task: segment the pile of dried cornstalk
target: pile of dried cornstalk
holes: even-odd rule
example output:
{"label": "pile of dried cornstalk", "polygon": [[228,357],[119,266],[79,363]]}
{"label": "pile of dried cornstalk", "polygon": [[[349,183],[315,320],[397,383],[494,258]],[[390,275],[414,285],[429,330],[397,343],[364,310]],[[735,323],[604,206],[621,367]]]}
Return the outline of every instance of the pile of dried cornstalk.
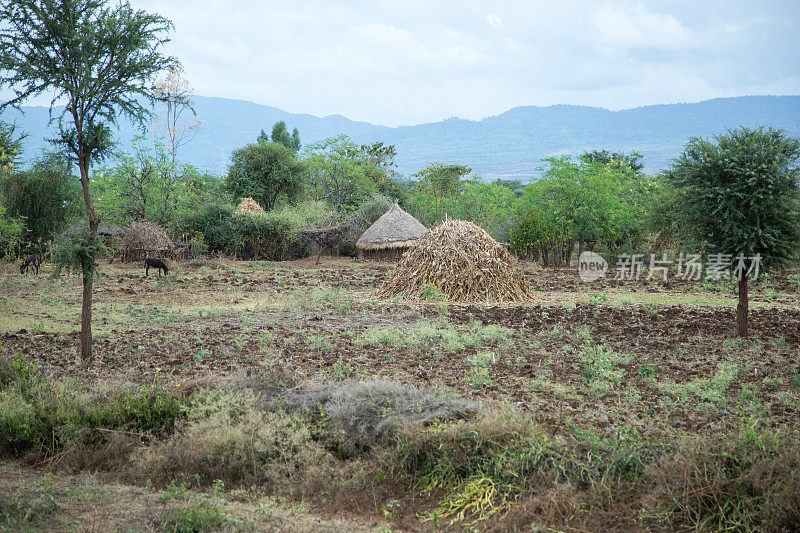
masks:
{"label": "pile of dried cornstalk", "polygon": [[247,214],[254,215],[261,214],[265,213],[264,209],[251,197],[243,198],[240,203],[235,212],[237,214]]}
{"label": "pile of dried cornstalk", "polygon": [[423,290],[430,285],[435,286],[448,301],[485,303],[518,302],[528,299],[530,292],[529,285],[522,275],[513,267],[509,252],[478,226],[470,222],[450,219],[425,232],[403,256],[389,279],[378,289],[378,295],[384,297],[419,298]]}

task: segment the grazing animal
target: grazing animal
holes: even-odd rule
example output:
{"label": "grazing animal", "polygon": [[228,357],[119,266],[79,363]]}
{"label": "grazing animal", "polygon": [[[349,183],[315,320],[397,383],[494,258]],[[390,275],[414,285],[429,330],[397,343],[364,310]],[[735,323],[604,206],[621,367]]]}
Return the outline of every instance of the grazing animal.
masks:
{"label": "grazing animal", "polygon": [[145,268],[146,276],[148,276],[150,267],[158,269],[159,278],[161,275],[161,270],[163,270],[165,275],[168,273],[169,269],[164,263],[161,259],[149,258],[145,258]]}
{"label": "grazing animal", "polygon": [[20,267],[20,273],[22,274],[23,272],[27,275],[29,268],[33,267],[36,275],[38,275],[39,271],[39,267],[41,263],[41,257],[37,254],[33,254],[26,257]]}

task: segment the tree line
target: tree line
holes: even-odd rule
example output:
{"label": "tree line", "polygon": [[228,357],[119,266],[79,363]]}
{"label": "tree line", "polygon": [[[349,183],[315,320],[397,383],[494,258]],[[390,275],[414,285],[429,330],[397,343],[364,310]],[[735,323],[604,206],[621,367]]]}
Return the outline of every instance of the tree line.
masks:
{"label": "tree line", "polygon": [[[396,148],[382,143],[358,144],[344,135],[303,146],[299,131],[279,122],[233,154],[227,175],[221,178],[202,174],[179,159],[179,151],[199,125],[191,110],[191,95],[177,59],[162,53],[172,27],[169,19],[132,8],[126,1],[113,5],[104,0],[19,0],[0,5],[0,88],[9,88],[13,96],[0,105],[1,110],[47,92],[66,102],[63,113],[52,118],[58,127],[55,153],[45,154],[28,169],[18,169],[20,138],[11,126],[0,126],[0,249],[7,253],[55,238],[70,219],[85,219],[85,230],[71,233],[62,244],[61,264],[83,273],[81,354],[91,361],[91,314],[92,284],[102,246],[96,235],[101,221],[151,220],[203,242],[207,249],[257,257],[302,253],[302,244],[296,234],[301,227],[347,222],[363,229],[396,200],[429,227],[447,216],[473,220],[522,256],[555,266],[568,264],[575,253],[587,248],[612,252],[635,249],[654,235],[672,247],[693,246],[706,252],[761,254],[768,269],[796,259],[800,236],[798,180],[798,141],[770,128],[736,129],[711,140],[691,139],[671,169],[658,176],[645,176],[640,155],[597,150],[577,156],[543,160],[543,177],[528,184],[499,180],[488,184],[464,165],[436,162],[407,178],[393,171]],[[163,134],[159,143],[141,136],[132,154],[113,154],[112,126],[122,116],[142,125],[156,123]],[[245,196],[253,197],[268,212],[261,218],[232,217],[235,204]],[[746,305],[747,283],[740,281],[740,295]]]}

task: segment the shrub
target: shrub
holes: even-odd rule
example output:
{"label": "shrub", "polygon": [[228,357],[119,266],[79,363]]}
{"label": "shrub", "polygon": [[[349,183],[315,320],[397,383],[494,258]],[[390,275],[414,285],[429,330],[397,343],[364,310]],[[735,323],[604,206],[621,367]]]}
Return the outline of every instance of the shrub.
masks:
{"label": "shrub", "polygon": [[19,217],[12,217],[7,213],[7,209],[4,205],[0,204],[0,257],[13,257],[17,255],[22,247],[25,230],[24,218]]}
{"label": "shrub", "polygon": [[197,233],[201,233],[210,251],[234,255],[242,259],[284,260],[307,256],[309,252],[309,244],[299,233],[305,228],[326,225],[332,220],[333,215],[324,202],[306,202],[296,206],[286,207],[261,214],[235,213],[233,206],[214,204],[208,205],[191,217],[191,228]]}
{"label": "shrub", "polygon": [[137,435],[143,441],[168,435],[173,431],[177,420],[183,416],[178,399],[174,398],[161,388],[153,386],[119,392],[108,397],[88,398],[75,388],[49,379],[21,355],[12,361],[0,360],[0,452],[16,454],[27,452],[40,457],[52,456],[74,446],[86,445],[90,446],[101,445],[107,441],[108,433],[104,430],[119,431]]}
{"label": "shrub", "polygon": [[725,439],[715,443],[702,442],[688,443],[674,456],[653,467],[651,475],[654,482],[654,502],[650,516],[669,525],[699,530],[784,531],[794,530],[800,521],[800,451],[795,440],[779,432],[770,431],[748,423],[737,439]]}
{"label": "shrub", "polygon": [[332,459],[322,446],[313,440],[309,424],[300,417],[289,415],[282,411],[262,412],[256,408],[254,394],[246,391],[228,388],[200,391],[187,408],[187,426],[163,442],[139,450],[134,460],[136,471],[141,477],[154,480],[195,479],[204,484],[220,478],[227,484],[241,483],[269,485],[288,485],[312,465],[320,467],[330,463]]}

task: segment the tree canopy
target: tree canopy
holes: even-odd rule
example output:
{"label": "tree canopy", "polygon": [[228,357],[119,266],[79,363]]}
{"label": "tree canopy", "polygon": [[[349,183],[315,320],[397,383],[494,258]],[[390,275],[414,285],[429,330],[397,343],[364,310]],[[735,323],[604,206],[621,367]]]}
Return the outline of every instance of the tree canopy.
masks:
{"label": "tree canopy", "polygon": [[[710,254],[720,254],[731,259],[759,257],[759,268],[763,270],[782,265],[796,257],[800,239],[800,142],[781,131],[763,127],[752,129],[741,127],[716,137],[713,141],[692,137],[681,155],[664,177],[676,193],[672,206],[675,211],[675,226],[680,242],[701,249]],[[747,277],[739,270],[738,333],[742,336],[747,335]],[[739,262],[733,259],[729,270],[735,270]]]}
{"label": "tree canopy", "polygon": [[10,173],[0,181],[0,187],[9,215],[22,217],[25,221],[25,226],[28,232],[27,238],[31,243],[43,242],[53,239],[64,227],[70,217],[80,212],[80,183],[77,177],[72,174],[73,168],[69,159],[59,152],[45,153],[33,163],[29,169]]}
{"label": "tree canopy", "polygon": [[298,160],[294,151],[281,143],[273,142],[257,142],[236,150],[232,155],[232,162],[226,180],[226,186],[231,193],[238,197],[252,196],[266,211],[272,209],[281,198],[292,202],[298,198],[303,189],[304,164]]}
{"label": "tree canopy", "polygon": [[51,113],[57,102],[65,101],[63,112],[57,117],[59,132],[58,141],[66,147],[78,164],[89,229],[85,240],[73,243],[72,251],[83,272],[83,298],[81,340],[81,356],[88,361],[92,358],[91,319],[92,282],[99,248],[95,239],[99,222],[94,208],[89,178],[91,164],[108,153],[111,146],[111,125],[122,115],[141,124],[152,113],[145,105],[154,101],[156,95],[151,81],[161,72],[177,64],[174,58],[163,55],[159,50],[168,40],[171,22],[161,16],[133,9],[126,0],[112,5],[105,0],[17,0],[0,4],[0,88],[7,87],[14,95],[0,107],[18,107],[28,99],[46,93],[51,96]]}

